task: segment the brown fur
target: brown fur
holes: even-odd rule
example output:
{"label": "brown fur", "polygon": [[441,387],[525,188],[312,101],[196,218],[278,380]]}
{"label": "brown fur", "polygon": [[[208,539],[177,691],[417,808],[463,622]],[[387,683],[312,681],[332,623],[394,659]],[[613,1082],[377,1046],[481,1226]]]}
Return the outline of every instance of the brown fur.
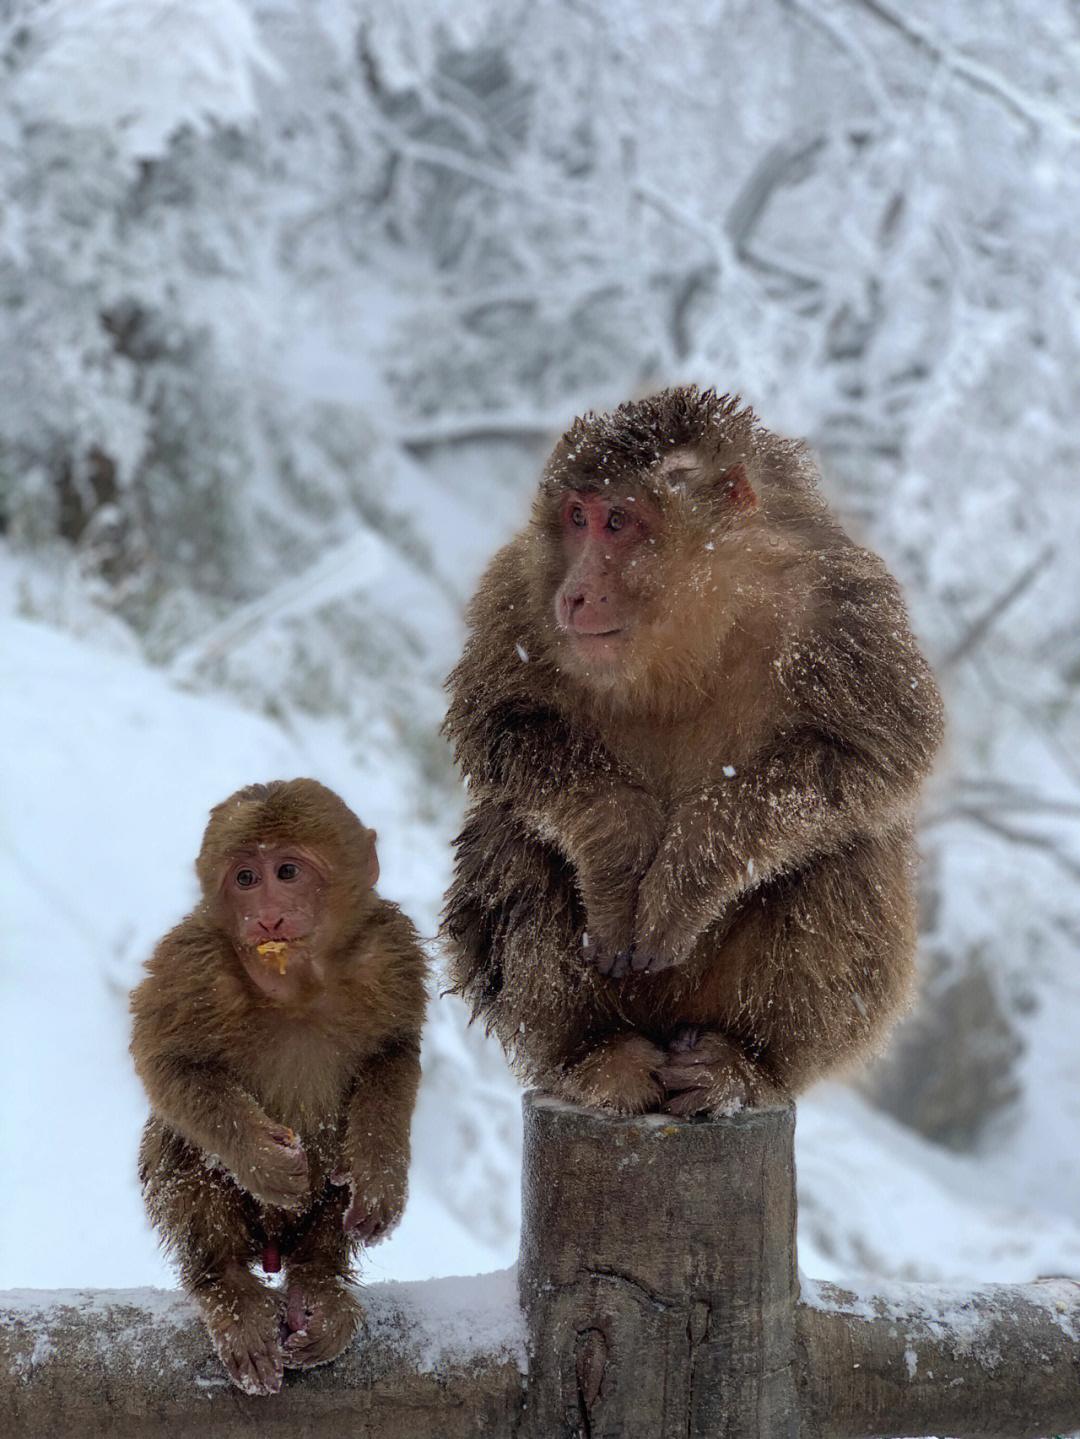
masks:
{"label": "brown fur", "polygon": [[[201,1304],[216,1345],[234,1380],[253,1393],[279,1388],[282,1366],[318,1363],[334,1357],[357,1329],[360,1308],[345,1283],[355,1242],[342,1229],[345,1215],[367,1214],[369,1229],[388,1230],[404,1209],[411,1117],[419,1076],[419,1044],[425,1004],[425,963],[412,923],[370,887],[373,837],[336,795],[310,779],[250,786],[213,809],[196,866],[204,894],[198,907],[162,940],[146,966],[147,976],[132,994],[132,1053],[152,1108],[140,1149],[140,1176],[150,1217],[179,1263],[181,1281]],[[238,849],[261,842],[302,844],[325,860],[331,877],[320,899],[332,935],[284,998],[260,990],[244,967],[222,896],[222,876]],[[288,1286],[281,1295],[264,1287],[247,1268],[270,1245],[281,1251]]]}
{"label": "brown fur", "polygon": [[[852,543],[827,510],[806,448],[769,433],[738,400],[690,387],[576,421],[548,461],[529,526],[495,557],[471,605],[467,647],[451,678],[446,729],[472,794],[443,921],[453,985],[500,1039],[523,1076],[573,1100],[625,1110],[720,1111],[791,1092],[874,1051],[908,1001],[913,971],[912,814],[943,731],[939,692],[911,634],[901,593],[878,557]],[[618,665],[589,668],[557,626],[553,601],[566,571],[559,517],[568,491],[651,505],[661,528],[615,583],[611,598],[640,621]]]}

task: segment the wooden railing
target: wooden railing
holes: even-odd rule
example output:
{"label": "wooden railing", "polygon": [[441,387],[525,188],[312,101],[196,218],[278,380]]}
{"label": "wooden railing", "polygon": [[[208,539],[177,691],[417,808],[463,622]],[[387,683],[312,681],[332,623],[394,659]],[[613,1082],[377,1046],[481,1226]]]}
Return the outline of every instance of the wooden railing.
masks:
{"label": "wooden railing", "polygon": [[374,1286],[366,1292],[367,1330],[345,1356],[327,1368],[289,1375],[280,1395],[249,1399],[227,1384],[192,1306],[182,1296],[146,1290],[0,1293],[0,1435],[45,1439],[90,1436],[316,1436],[320,1439],[454,1439],[465,1435],[551,1439],[867,1439],[871,1436],[1055,1436],[1080,1428],[1080,1284],[1066,1279],[964,1290],[893,1284],[853,1289],[803,1280],[801,1297],[796,1262],[792,1108],[761,1109],[706,1123],[611,1118],[536,1096],[526,1096],[522,1242],[518,1271],[477,1278]]}

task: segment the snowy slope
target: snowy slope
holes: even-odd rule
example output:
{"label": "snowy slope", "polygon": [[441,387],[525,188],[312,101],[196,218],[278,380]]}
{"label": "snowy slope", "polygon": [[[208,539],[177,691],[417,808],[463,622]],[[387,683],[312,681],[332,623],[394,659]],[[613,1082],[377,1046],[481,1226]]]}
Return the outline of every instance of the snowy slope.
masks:
{"label": "snowy slope", "polygon": [[[0,1285],[168,1283],[138,1198],[133,1162],[146,1104],[127,1055],[127,994],[155,940],[188,909],[196,896],[192,865],[208,808],[240,782],[309,773],[336,788],[380,834],[383,894],[400,902],[430,934],[449,862],[445,837],[402,810],[409,786],[400,761],[382,755],[361,771],[329,726],[294,734],[221,700],[184,693],[138,661],[86,646],[41,625],[8,621],[0,631],[0,677],[4,742],[0,756],[0,839],[4,869],[3,1001],[6,1023],[4,1115],[5,1181],[0,1230]],[[410,1278],[495,1268],[512,1247],[514,1208],[511,1162],[494,1144],[461,1135],[459,1111],[445,1102],[446,1084],[429,1082],[417,1120],[417,1153],[408,1218],[370,1264],[370,1274]],[[424,1065],[430,1082],[451,1068],[458,1094],[477,1108],[489,1093],[479,1041],[464,1039],[454,1001],[442,1000],[429,1031]],[[463,1140],[451,1168],[426,1161],[428,1131]],[[492,1110],[493,1132],[513,1120],[513,1097],[505,1090]],[[453,1216],[454,1206],[468,1208],[469,1227]]]}
{"label": "snowy slope", "polygon": [[[192,862],[208,807],[237,785],[255,778],[310,774],[335,787],[381,835],[382,893],[400,902],[430,935],[448,873],[450,824],[420,819],[412,802],[414,778],[408,754],[383,753],[359,767],[343,734],[328,722],[283,727],[220,698],[187,692],[137,658],[91,646],[41,624],[9,619],[0,626],[3,744],[0,748],[0,834],[4,879],[3,996],[7,1038],[3,1106],[6,1164],[0,1227],[0,1287],[169,1284],[137,1197],[133,1160],[146,1107],[127,1054],[126,995],[155,939],[194,901]],[[1039,1273],[1080,1272],[1080,1232],[1065,1220],[987,1204],[987,1168],[937,1151],[842,1088],[830,1085],[801,1106],[798,1140],[803,1268],[825,1279],[869,1271],[944,1280],[1029,1278]],[[519,1140],[516,1087],[493,1048],[463,1028],[461,1006],[443,997],[434,1001],[424,1056],[425,1079],[414,1129],[415,1159],[408,1212],[400,1229],[365,1265],[369,1278],[412,1278],[495,1269],[515,1258]]]}

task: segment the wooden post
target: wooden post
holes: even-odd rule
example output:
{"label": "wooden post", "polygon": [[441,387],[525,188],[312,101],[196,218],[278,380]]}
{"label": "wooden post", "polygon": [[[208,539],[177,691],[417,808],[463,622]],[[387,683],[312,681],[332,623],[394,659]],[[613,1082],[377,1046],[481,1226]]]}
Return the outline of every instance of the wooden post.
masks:
{"label": "wooden post", "polygon": [[747,1111],[719,1121],[684,1123],[653,1116],[620,1120],[532,1094],[525,1099],[523,1219],[519,1282],[530,1344],[526,1431],[534,1439],[600,1439],[795,1439],[799,1432],[795,1364],[795,1206],[792,1107]]}

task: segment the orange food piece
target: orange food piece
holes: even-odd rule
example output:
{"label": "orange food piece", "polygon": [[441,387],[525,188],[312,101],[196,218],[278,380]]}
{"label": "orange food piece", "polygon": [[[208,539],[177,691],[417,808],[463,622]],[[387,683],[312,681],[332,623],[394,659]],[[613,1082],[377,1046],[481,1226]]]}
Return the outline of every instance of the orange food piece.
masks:
{"label": "orange food piece", "polygon": [[279,975],[283,976],[286,971],[288,948],[288,943],[284,941],[265,941],[256,946],[256,953],[268,963],[276,959]]}

